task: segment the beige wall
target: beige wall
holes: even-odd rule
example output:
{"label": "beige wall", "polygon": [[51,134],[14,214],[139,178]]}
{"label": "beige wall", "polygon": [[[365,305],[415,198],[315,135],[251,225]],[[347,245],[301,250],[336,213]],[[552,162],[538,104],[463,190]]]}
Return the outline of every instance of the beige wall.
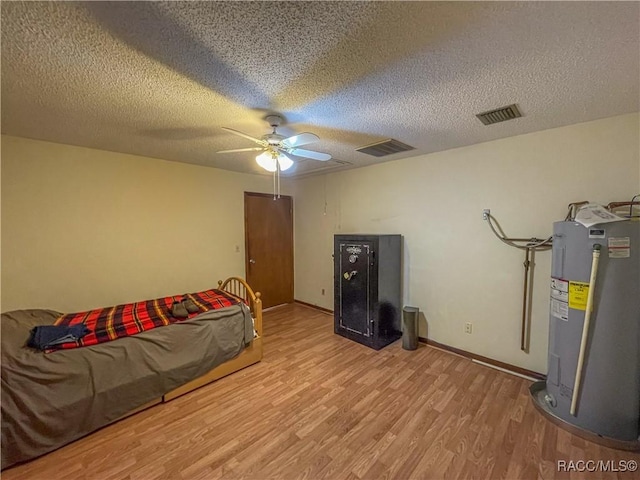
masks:
{"label": "beige wall", "polygon": [[49,308],[67,312],[215,287],[217,280],[232,275],[244,275],[244,244],[243,191],[271,192],[271,177],[241,174],[198,166],[6,136],[2,136],[2,239],[1,250],[2,272],[2,312],[19,308]]}
{"label": "beige wall", "polygon": [[[548,281],[550,273],[550,252],[537,253],[530,354],[522,353],[519,348],[524,253],[500,243],[482,220],[482,208],[490,208],[508,235],[516,237],[546,237],[552,233],[552,222],[564,219],[567,203],[588,200],[601,203],[629,199],[640,190],[639,120],[637,113],[539,132],[344,172],[298,180],[295,184],[296,299],[333,309],[332,237],[334,233],[399,233],[404,235],[405,303],[420,307],[429,326],[421,325],[420,333],[436,341],[540,372],[546,372],[548,325]],[[473,334],[463,332],[465,322],[473,322]]]}
{"label": "beige wall", "polygon": [[[531,353],[525,354],[519,351],[519,333],[523,254],[498,242],[481,219],[483,208],[490,208],[510,236],[544,236],[550,234],[552,222],[564,218],[568,202],[586,199],[602,203],[629,198],[640,190],[639,118],[633,114],[550,130],[379,165],[294,181],[294,194],[296,274],[296,299],[333,308],[332,234],[337,233],[402,233],[405,237],[404,301],[423,310],[429,326],[421,325],[421,334],[443,343],[541,372],[546,371],[549,253],[538,253],[534,299]],[[220,278],[244,272],[243,191],[272,191],[270,178],[77,147],[2,136],[2,181],[1,310],[39,307],[70,311],[208,288]],[[473,322],[473,335],[463,334],[464,322]]]}

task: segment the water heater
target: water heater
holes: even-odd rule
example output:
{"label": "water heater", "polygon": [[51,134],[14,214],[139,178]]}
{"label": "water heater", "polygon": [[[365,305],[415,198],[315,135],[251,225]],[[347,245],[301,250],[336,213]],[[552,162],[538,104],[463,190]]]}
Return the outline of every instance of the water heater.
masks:
{"label": "water heater", "polygon": [[[532,384],[531,393],[535,404],[541,412],[561,426],[587,438],[616,448],[637,449],[640,444],[640,314],[640,222],[629,220],[587,226],[570,220],[554,223],[549,328],[548,374],[545,381]],[[590,288],[593,289],[591,310],[578,389],[575,385]],[[594,251],[599,251],[596,276],[590,284]],[[570,412],[575,389],[576,399],[575,410]]]}

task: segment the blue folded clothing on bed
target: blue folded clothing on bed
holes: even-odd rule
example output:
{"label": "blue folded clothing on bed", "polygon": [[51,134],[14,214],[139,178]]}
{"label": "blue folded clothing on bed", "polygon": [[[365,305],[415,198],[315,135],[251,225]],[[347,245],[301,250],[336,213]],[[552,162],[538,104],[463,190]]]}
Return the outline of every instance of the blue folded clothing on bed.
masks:
{"label": "blue folded clothing on bed", "polygon": [[28,346],[40,350],[45,350],[59,344],[72,341],[76,341],[92,331],[83,324],[75,324],[77,325],[67,326],[47,325],[34,327],[31,331],[31,335],[27,343]]}

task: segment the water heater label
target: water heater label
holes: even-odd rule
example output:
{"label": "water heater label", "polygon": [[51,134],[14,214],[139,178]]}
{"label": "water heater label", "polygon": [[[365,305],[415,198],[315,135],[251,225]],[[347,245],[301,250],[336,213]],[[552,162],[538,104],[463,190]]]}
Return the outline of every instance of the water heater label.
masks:
{"label": "water heater label", "polygon": [[630,258],[630,237],[610,237],[608,240],[608,250],[609,258]]}
{"label": "water heater label", "polygon": [[568,303],[552,298],[551,301],[551,315],[556,318],[566,321],[568,321]]}
{"label": "water heater label", "polygon": [[569,307],[573,309],[581,310],[586,311],[587,300],[589,289],[589,283],[579,282],[575,282],[571,281],[569,284]]}
{"label": "water heater label", "polygon": [[554,299],[565,302],[568,302],[569,282],[561,279],[552,277],[550,286],[551,290],[551,298]]}
{"label": "water heater label", "polygon": [[553,317],[566,321],[568,321],[568,298],[569,282],[559,278],[552,277],[550,285],[551,297],[550,312]]}

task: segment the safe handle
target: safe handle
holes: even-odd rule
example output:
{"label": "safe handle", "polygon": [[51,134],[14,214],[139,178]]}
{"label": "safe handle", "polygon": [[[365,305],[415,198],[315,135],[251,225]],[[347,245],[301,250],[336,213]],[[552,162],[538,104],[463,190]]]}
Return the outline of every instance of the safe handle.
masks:
{"label": "safe handle", "polygon": [[346,280],[351,280],[358,272],[355,270],[354,270],[350,272],[345,272],[343,275]]}

